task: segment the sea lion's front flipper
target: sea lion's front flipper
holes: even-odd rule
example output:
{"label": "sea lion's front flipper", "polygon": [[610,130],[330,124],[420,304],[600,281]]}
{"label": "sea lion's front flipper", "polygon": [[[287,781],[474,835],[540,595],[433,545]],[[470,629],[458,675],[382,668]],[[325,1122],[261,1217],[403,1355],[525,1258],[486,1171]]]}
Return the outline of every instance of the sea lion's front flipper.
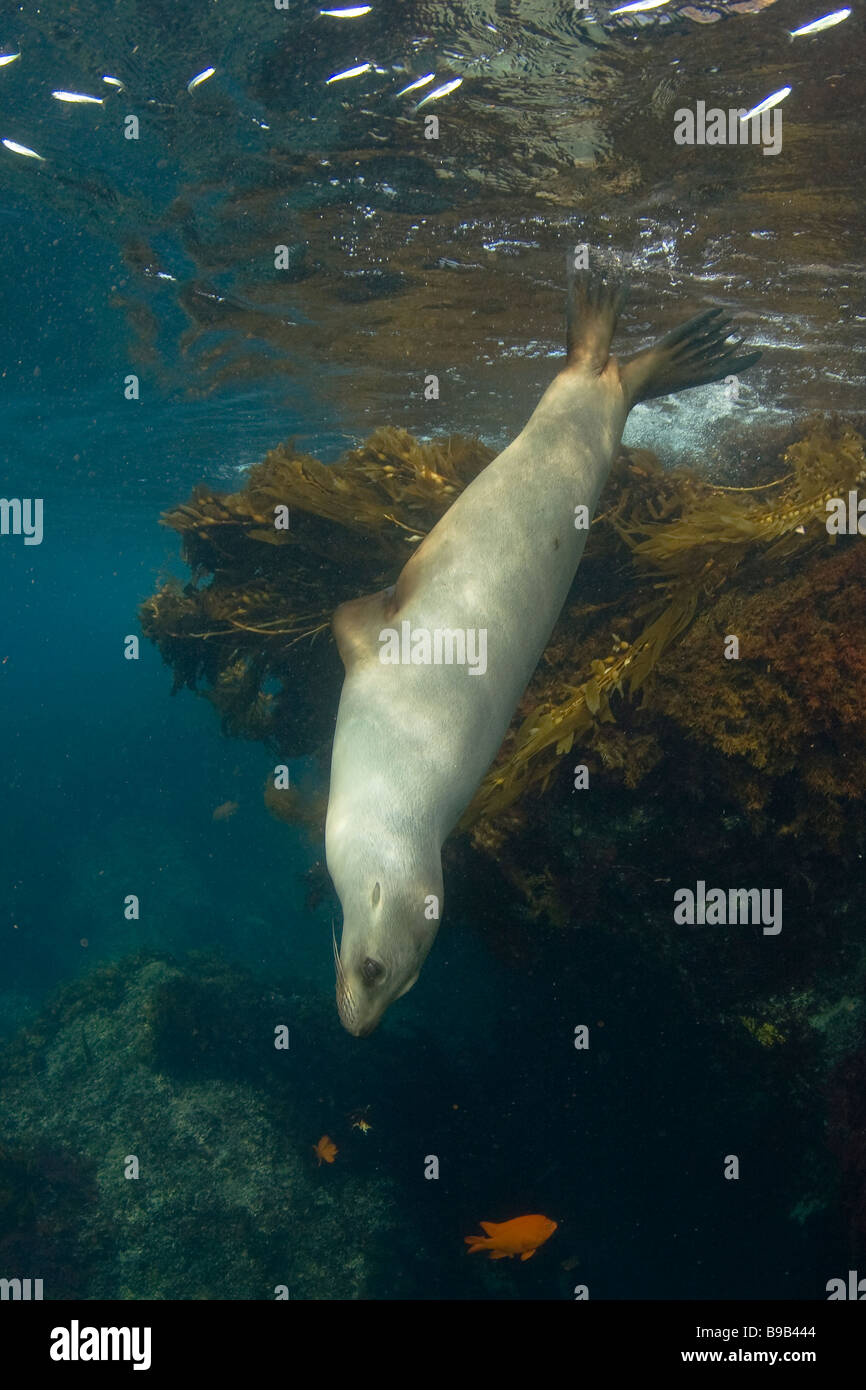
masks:
{"label": "sea lion's front flipper", "polygon": [[669,333],[650,349],[640,353],[621,366],[621,379],[628,394],[630,406],[637,402],[720,380],[742,372],[756,363],[762,355],[759,351],[737,356],[743,345],[742,339],[728,344],[732,320],[723,316],[723,309],[716,308],[699,315]]}
{"label": "sea lion's front flipper", "polygon": [[348,675],[357,663],[377,657],[381,649],[379,637],[383,627],[390,626],[395,609],[395,595],[393,587],[373,594],[342,603],[335,612],[332,621],[332,626],[341,658]]}

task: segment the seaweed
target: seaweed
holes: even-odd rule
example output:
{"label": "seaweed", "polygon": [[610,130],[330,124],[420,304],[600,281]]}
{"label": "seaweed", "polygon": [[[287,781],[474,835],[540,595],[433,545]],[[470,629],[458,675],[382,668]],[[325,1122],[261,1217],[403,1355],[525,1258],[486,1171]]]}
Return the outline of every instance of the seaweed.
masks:
{"label": "seaweed", "polygon": [[[749,813],[766,809],[772,780],[802,769],[799,818],[783,817],[782,833],[809,828],[836,847],[843,833],[837,800],[859,795],[864,783],[855,726],[866,732],[866,690],[860,645],[847,634],[852,596],[861,582],[862,554],[855,541],[835,557],[825,521],[828,500],[846,493],[866,475],[862,438],[845,422],[815,419],[783,456],[790,472],[755,488],[716,487],[686,475],[656,476],[645,458],[640,469],[660,484],[655,500],[621,485],[616,503],[600,518],[628,551],[617,558],[630,566],[633,582],[630,610],[618,624],[622,629],[644,620],[630,641],[612,632],[607,655],[590,654],[599,612],[589,606],[569,612],[564,621],[571,635],[582,618],[591,620],[589,638],[566,644],[554,633],[552,649],[570,648],[541,699],[534,701],[461,820],[464,829],[501,812],[537,784],[543,790],[578,740],[604,751],[603,726],[621,717],[626,734],[645,741],[636,759],[620,754],[619,763],[632,787],[660,760],[659,742],[671,720],[705,752],[716,750],[728,761],[723,773],[731,791]],[[741,638],[742,659],[722,665],[720,658],[725,634]],[[586,649],[584,681],[574,685],[572,671]],[[814,755],[814,734],[828,732],[823,755]],[[836,598],[817,607],[815,599],[829,590]],[[685,634],[695,626],[699,635],[684,647]],[[834,719],[845,738],[833,740]],[[755,818],[764,830],[767,816]],[[639,709],[634,697],[644,691]]]}
{"label": "seaweed", "polygon": [[[169,577],[140,608],[140,624],[174,672],[174,690],[200,690],[218,710],[226,733],[264,741],[286,756],[301,755],[325,743],[334,721],[342,667],[328,634],[331,615],[341,601],[390,584],[417,544],[463,488],[494,455],[479,441],[454,436],[423,444],[400,429],[382,428],[331,467],[297,450],[291,442],[274,449],[251,471],[242,490],[221,494],[204,485],[196,487],[188,501],[164,514],[161,523],[181,535],[183,556],[194,577],[186,586]],[[288,508],[288,530],[274,527],[276,508]]]}
{"label": "seaweed", "polygon": [[[746,488],[718,486],[684,470],[669,472],[647,450],[621,449],[590,534],[577,582],[497,758],[460,823],[480,845],[489,835],[482,827],[562,776],[579,748],[596,758],[601,776],[636,788],[685,740],[708,782],[725,788],[762,833],[775,797],[787,808],[778,825],[784,835],[816,834],[832,849],[842,844],[844,804],[861,798],[866,766],[863,636],[854,597],[864,575],[858,542],[828,535],[827,504],[866,478],[864,442],[851,423],[818,416],[805,424],[770,476]],[[166,581],[141,608],[142,626],[174,670],[175,689],[195,688],[215,705],[229,734],[265,741],[284,756],[323,752],[332,731],[342,674],[328,627],[338,603],[392,583],[422,537],[494,454],[482,442],[457,436],[424,443],[400,429],[382,428],[330,467],[286,444],[270,452],[237,493],[218,493],[201,485],[162,522],[180,534],[193,582]],[[741,641],[739,660],[722,660],[723,638],[733,632]],[[289,507],[290,528],[275,529],[275,513]],[[295,802],[282,808],[285,819],[300,818]]]}

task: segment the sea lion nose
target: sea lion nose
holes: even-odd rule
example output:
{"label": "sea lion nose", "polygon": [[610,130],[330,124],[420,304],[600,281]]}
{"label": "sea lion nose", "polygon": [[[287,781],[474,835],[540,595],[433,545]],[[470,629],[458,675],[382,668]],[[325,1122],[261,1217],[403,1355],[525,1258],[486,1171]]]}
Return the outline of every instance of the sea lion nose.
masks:
{"label": "sea lion nose", "polygon": [[380,1021],[381,1013],[372,1019],[361,1020],[347,1017],[341,1013],[341,1021],[345,1029],[354,1037],[361,1038],[370,1036],[376,1029]]}

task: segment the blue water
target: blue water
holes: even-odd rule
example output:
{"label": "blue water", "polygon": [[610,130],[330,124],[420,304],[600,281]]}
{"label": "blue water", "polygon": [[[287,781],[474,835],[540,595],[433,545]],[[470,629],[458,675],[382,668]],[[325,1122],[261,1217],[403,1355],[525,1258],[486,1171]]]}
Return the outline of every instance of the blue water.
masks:
{"label": "blue water", "polygon": [[[577,873],[568,886],[579,928],[565,933],[528,923],[501,901],[466,907],[446,920],[417,985],[368,1041],[345,1037],[336,1014],[330,934],[339,907],[324,878],[322,843],[269,817],[261,795],[275,757],[262,745],[226,738],[208,701],[187,691],[171,697],[171,672],[143,637],[137,660],[124,659],[125,639],[138,632],[137,609],[167,573],[188,579],[176,536],[158,523],[202,479],[225,490],[241,486],[245,470],[286,437],[328,462],[389,418],[389,389],[357,419],[322,387],[322,367],[190,398],[176,341],[187,326],[174,300],[154,301],[169,366],[164,376],[139,364],[127,316],[112,297],[130,272],[120,249],[147,199],[188,175],[181,149],[171,167],[150,166],[134,179],[142,204],[97,214],[76,184],[53,200],[16,177],[0,196],[0,314],[6,327],[0,394],[0,475],[3,495],[44,498],[45,536],[40,546],[0,539],[0,714],[3,796],[0,800],[0,1045],[26,1036],[37,1074],[45,1056],[42,1032],[60,988],[147,953],[184,962],[189,952],[215,952],[262,983],[316,1004],[316,1015],[298,1010],[287,1093],[295,1091],[299,1131],[281,1136],[303,1171],[307,1205],[350,1175],[369,1185],[371,1206],[359,1218],[358,1243],[376,1240],[378,1182],[399,1216],[400,1235],[371,1257],[364,1297],[567,1298],[585,1281],[594,1299],[822,1298],[825,1280],[848,1269],[848,1234],[832,1176],[799,1161],[802,1121],[774,1088],[764,1049],[722,1060],[716,1021],[696,1014],[687,986],[648,931],[640,946],[616,925],[631,912],[649,924],[659,901],[612,887],[600,910],[582,911],[591,890]],[[524,1264],[467,1258],[463,1239],[479,1225],[530,1212],[548,1213],[559,1225],[549,1247]],[[460,420],[459,399],[442,408],[446,426],[496,436],[504,417],[524,420],[534,405],[524,379],[484,416]],[[699,405],[636,418],[636,443],[694,441]],[[35,131],[86,164],[86,150],[64,113]],[[8,86],[17,96],[4,127],[20,140],[38,108],[32,89]],[[24,1214],[22,1237],[0,1205],[0,1259],[19,1255],[33,1232]],[[341,1151],[333,1171],[316,1168],[309,1149],[323,1131],[337,1135]],[[307,1256],[317,1273],[345,1257],[323,1219],[320,1245]],[[109,1297],[163,1296],[157,1267],[131,1290],[118,1278]],[[225,87],[250,118],[266,109],[236,79],[243,57],[233,49],[236,78]],[[72,1092],[60,1125],[72,1154],[79,1138]],[[100,1045],[95,1027],[85,1045],[98,1095]],[[222,1230],[214,1267],[231,1265],[233,1237]],[[724,1157],[742,1156],[743,1180],[722,1179]],[[574,1050],[574,1028],[585,1023],[593,1030],[589,1053]],[[353,1111],[369,1113],[373,1130],[362,1138],[349,1127]],[[127,373],[140,372],[141,399],[123,399]],[[300,759],[291,776],[312,786],[320,773]],[[792,1220],[793,1207],[818,1194],[811,1217]],[[172,77],[204,65],[200,44]],[[122,160],[113,146],[100,167],[116,176]],[[440,1160],[438,1182],[423,1177],[429,1154]],[[123,915],[129,893],[141,901],[137,921]],[[742,414],[723,426],[746,429],[749,393]],[[228,820],[212,817],[227,801],[238,805]],[[824,1123],[817,1085],[812,1130]],[[196,1210],[192,1188],[181,1194],[184,1211]],[[333,66],[353,58],[334,49]]]}

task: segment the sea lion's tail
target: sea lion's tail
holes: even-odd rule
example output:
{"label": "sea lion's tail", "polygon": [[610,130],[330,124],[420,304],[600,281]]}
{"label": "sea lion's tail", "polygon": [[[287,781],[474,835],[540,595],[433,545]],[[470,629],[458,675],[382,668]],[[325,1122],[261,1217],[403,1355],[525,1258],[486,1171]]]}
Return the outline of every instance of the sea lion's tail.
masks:
{"label": "sea lion's tail", "polygon": [[721,316],[724,310],[716,308],[702,313],[668,334],[652,347],[621,365],[621,378],[631,406],[637,402],[720,380],[741,373],[756,363],[762,354],[758,351],[738,356],[743,346],[742,339],[729,344],[726,340],[730,334],[732,319]]}

